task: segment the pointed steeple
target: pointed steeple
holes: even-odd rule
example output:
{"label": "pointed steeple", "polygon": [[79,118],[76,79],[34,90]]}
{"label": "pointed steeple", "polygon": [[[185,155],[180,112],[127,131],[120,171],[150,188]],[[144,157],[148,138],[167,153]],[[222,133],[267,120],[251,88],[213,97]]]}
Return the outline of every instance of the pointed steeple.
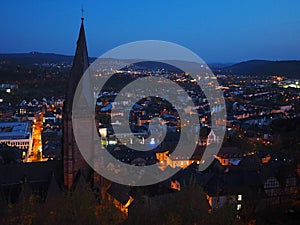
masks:
{"label": "pointed steeple", "polygon": [[87,50],[86,39],[84,25],[84,19],[82,16],[81,21],[81,25],[79,34],[77,42],[76,52],[74,58],[72,68],[70,73],[69,82],[68,80],[67,94],[66,99],[67,97],[67,110],[71,111],[72,109],[72,104],[75,92],[77,85],[84,73],[87,69],[89,65],[88,51]]}
{"label": "pointed steeple", "polygon": [[90,169],[85,161],[78,148],[74,135],[73,131],[72,116],[72,108],[75,92],[76,90],[79,94],[80,98],[76,100],[74,104],[80,104],[83,108],[87,108],[85,106],[93,101],[92,95],[92,91],[90,87],[90,76],[84,76],[84,82],[78,83],[88,69],[89,65],[89,61],[85,33],[84,24],[84,20],[85,19],[81,18],[81,23],[80,30],[77,42],[76,52],[74,57],[73,64],[68,82],[66,97],[63,108],[63,158],[64,180],[64,185],[70,189],[79,170],[86,172]]}
{"label": "pointed steeple", "polygon": [[56,179],[55,178],[54,172],[52,171],[50,180],[48,189],[47,194],[45,201],[45,202],[54,201],[62,197],[63,195],[63,194],[57,183]]}

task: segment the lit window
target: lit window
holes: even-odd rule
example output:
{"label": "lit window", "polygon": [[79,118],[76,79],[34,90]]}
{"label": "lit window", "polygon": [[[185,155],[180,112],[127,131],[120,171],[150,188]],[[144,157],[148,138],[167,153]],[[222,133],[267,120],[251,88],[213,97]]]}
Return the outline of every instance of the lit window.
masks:
{"label": "lit window", "polygon": [[238,195],[238,201],[242,201],[242,195]]}
{"label": "lit window", "polygon": [[241,204],[239,204],[238,203],[237,208],[238,211],[241,210]]}

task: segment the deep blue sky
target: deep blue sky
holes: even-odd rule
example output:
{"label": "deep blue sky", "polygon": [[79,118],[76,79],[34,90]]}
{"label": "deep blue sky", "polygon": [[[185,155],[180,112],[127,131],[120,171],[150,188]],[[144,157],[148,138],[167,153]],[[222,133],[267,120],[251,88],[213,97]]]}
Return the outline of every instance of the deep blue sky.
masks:
{"label": "deep blue sky", "polygon": [[85,10],[85,24],[89,55],[97,57],[106,51],[121,44],[133,41],[149,39],[156,39],[174,42],[184,46],[195,52],[207,62],[236,62],[251,59],[300,59],[300,0],[294,0],[178,0],[84,0],[51,0],[47,1],[37,0],[3,0],[0,9],[1,32],[0,37],[0,53],[28,52],[32,51],[49,52],[73,55],[75,51],[75,45],[79,30],[81,13],[80,9],[83,3]]}

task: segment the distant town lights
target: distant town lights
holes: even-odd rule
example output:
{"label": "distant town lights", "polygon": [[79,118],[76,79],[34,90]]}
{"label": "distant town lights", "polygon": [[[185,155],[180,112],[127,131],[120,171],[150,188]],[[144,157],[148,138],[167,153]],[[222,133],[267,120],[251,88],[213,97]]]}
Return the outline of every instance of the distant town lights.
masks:
{"label": "distant town lights", "polygon": [[99,132],[102,138],[106,138],[107,136],[107,129],[105,128],[101,128],[100,127]]}
{"label": "distant town lights", "polygon": [[155,144],[155,139],[153,138],[152,137],[149,144],[151,145],[155,145],[156,143]]}

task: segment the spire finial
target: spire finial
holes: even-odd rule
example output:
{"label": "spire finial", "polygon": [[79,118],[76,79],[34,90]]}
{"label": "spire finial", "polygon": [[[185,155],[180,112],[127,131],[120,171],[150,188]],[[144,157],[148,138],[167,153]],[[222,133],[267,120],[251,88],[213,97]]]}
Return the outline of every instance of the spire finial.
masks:
{"label": "spire finial", "polygon": [[84,9],[82,5],[81,10],[82,15],[81,19],[83,22],[84,18]]}

